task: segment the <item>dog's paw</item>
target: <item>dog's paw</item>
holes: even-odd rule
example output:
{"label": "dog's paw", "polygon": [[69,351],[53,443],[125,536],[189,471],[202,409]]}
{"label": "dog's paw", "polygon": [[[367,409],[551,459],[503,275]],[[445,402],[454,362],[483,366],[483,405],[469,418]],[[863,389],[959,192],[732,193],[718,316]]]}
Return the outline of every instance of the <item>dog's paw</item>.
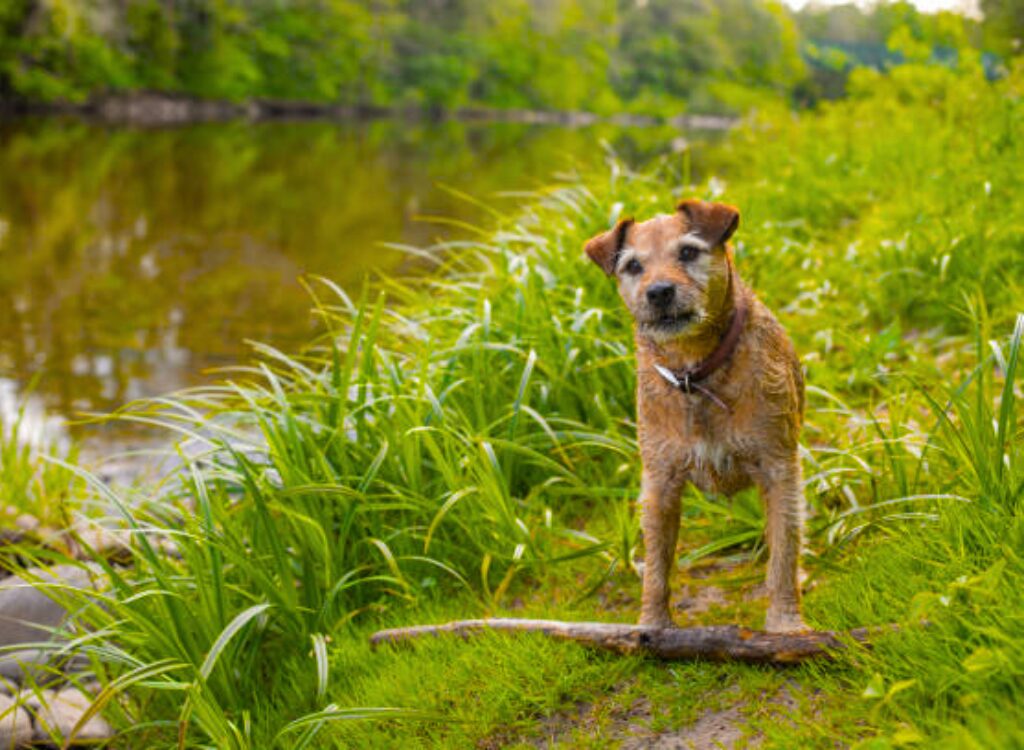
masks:
{"label": "dog's paw", "polygon": [[803,621],[799,613],[790,612],[780,613],[774,613],[769,611],[766,618],[765,627],[765,631],[769,633],[778,633],[780,634],[805,632],[811,630]]}

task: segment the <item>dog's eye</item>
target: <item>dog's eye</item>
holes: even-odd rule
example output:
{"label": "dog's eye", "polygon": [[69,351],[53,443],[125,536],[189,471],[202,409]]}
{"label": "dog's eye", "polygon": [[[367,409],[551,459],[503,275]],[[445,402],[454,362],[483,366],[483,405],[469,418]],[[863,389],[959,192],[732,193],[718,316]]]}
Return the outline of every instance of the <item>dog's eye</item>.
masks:
{"label": "dog's eye", "polygon": [[630,259],[626,264],[624,268],[625,272],[631,275],[635,275],[640,273],[643,271],[643,267],[639,261],[635,259]]}
{"label": "dog's eye", "polygon": [[699,256],[701,249],[694,245],[685,245],[680,248],[679,255],[680,260],[684,263],[692,262],[694,260]]}

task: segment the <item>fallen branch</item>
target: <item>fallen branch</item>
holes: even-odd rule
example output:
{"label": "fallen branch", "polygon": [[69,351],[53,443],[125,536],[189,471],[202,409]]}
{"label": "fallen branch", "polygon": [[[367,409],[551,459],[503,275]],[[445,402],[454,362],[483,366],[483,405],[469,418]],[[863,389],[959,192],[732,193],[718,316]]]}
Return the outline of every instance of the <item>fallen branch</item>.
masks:
{"label": "fallen branch", "polygon": [[667,660],[686,660],[695,659],[783,664],[799,662],[811,658],[830,656],[831,652],[844,648],[852,642],[865,643],[874,635],[895,630],[896,626],[854,629],[848,632],[818,631],[784,634],[750,630],[732,625],[683,628],[661,628],[628,624],[497,618],[456,621],[440,625],[424,625],[378,631],[370,637],[371,646],[406,644],[420,637],[450,634],[465,638],[486,631],[521,632],[539,632],[556,639],[576,642],[586,646],[626,654],[641,653]]}

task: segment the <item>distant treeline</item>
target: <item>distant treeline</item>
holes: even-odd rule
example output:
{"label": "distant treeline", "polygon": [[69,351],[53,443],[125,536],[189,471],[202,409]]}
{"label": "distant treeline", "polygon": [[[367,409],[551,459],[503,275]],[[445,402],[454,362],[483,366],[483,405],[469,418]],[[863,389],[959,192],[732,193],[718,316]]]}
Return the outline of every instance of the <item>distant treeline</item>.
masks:
{"label": "distant treeline", "polygon": [[806,101],[841,90],[846,69],[882,53],[898,27],[918,44],[941,45],[943,37],[962,37],[970,23],[950,14],[925,17],[903,2],[865,13],[852,5],[793,14],[779,3],[766,0],[1,0],[0,5],[0,100],[79,102],[105,93],[148,90],[235,101],[257,98],[378,106],[460,107],[465,106],[675,114],[681,111],[743,110],[766,95]]}
{"label": "distant treeline", "polygon": [[802,50],[809,69],[808,92],[812,98],[841,96],[845,91],[846,80],[851,69],[864,66],[880,69],[910,61],[957,65],[965,52],[980,60],[991,78],[1003,74],[1010,57],[1018,53],[1020,36],[1024,36],[1024,4],[1019,0],[980,0],[984,21],[949,13],[922,14],[907,2],[879,2],[867,9],[849,4],[822,7],[811,5],[795,15],[802,39]]}

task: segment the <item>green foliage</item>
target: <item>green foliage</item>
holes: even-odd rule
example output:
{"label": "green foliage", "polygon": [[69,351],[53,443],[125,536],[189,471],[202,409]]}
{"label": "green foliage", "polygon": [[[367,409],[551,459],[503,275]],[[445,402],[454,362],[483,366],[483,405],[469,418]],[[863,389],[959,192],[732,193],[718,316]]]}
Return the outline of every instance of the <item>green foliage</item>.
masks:
{"label": "green foliage", "polygon": [[489,0],[485,2],[388,0],[296,0],[284,4],[253,0],[132,0],[123,4],[107,0],[10,0],[0,12],[0,93],[29,100],[81,100],[111,91],[146,89],[233,100],[268,98],[364,105],[440,107],[487,106],[676,115],[682,110],[740,112],[778,97],[805,102],[844,94],[851,70],[862,65],[879,69],[911,61],[955,62],[963,52],[981,44],[1007,57],[1016,53],[1022,20],[1014,2],[987,1],[984,25],[950,12],[925,14],[906,2],[877,3],[866,10],[854,4],[809,6],[795,14],[774,0],[650,0],[641,3],[610,0]]}
{"label": "green foliage", "polygon": [[13,529],[18,516],[26,514],[50,531],[66,526],[74,509],[79,505],[85,494],[84,487],[73,474],[55,463],[50,459],[76,460],[76,449],[47,443],[43,439],[38,404],[23,402],[15,414],[0,414],[0,523],[0,527]]}
{"label": "green foliage", "polygon": [[1014,0],[981,0],[980,5],[984,18],[983,29],[988,42],[1000,53],[1006,55],[1012,55],[1019,54],[1024,33],[1024,6]]}
{"label": "green foliage", "polygon": [[774,3],[753,3],[742,0],[725,2],[654,0],[648,3],[636,4],[622,12],[621,39],[613,72],[616,90],[626,103],[634,99],[650,107],[650,102],[659,102],[664,106],[672,100],[688,100],[692,109],[703,110],[726,104],[736,111],[745,110],[751,103],[772,93],[786,95],[804,75],[803,64],[800,59],[795,26],[787,11]]}
{"label": "green foliage", "polygon": [[[612,513],[632,480],[627,464],[636,450],[627,416],[632,410],[631,372],[623,323],[606,309],[616,302],[610,289],[583,294],[591,268],[563,262],[580,229],[564,221],[567,211],[591,230],[604,225],[606,209],[587,189],[560,188],[508,223],[495,241],[453,245],[435,274],[405,285],[387,283],[389,307],[378,301],[355,305],[331,285],[318,310],[329,335],[300,357],[264,349],[264,365],[238,375],[245,380],[130,409],[122,418],[161,422],[192,435],[202,451],[164,492],[155,512],[133,509],[100,485],[97,489],[137,533],[141,549],[132,576],[107,569],[110,591],[100,604],[83,609],[78,622],[113,638],[81,641],[101,671],[135,685],[135,675],[121,665],[165,665],[166,671],[145,676],[158,690],[141,690],[139,702],[117,717],[122,724],[138,723],[140,717],[175,716],[187,735],[227,747],[268,747],[287,724],[278,712],[260,713],[268,683],[273,696],[298,688],[276,682],[275,673],[312,675],[309,648],[319,637],[343,638],[349,622],[362,613],[404,601],[427,602],[462,592],[483,607],[496,607],[520,579],[542,577],[556,567],[595,557],[590,583],[599,583],[610,568],[627,569],[633,547],[608,543],[577,527],[587,509],[617,517],[629,527],[612,538],[636,538],[631,515]],[[286,702],[296,712],[312,715],[325,708],[312,684]],[[182,560],[166,559],[142,538],[144,532],[172,539]],[[232,668],[203,670],[226,632],[232,633],[218,659]],[[619,336],[607,340],[608,322],[617,321]],[[439,295],[451,302],[444,310],[429,305]],[[217,413],[211,420],[199,417],[198,409]],[[244,627],[231,625],[252,611]],[[268,664],[264,652],[282,656]]]}
{"label": "green foliage", "polygon": [[160,0],[64,0],[48,5],[36,0],[15,0],[0,11],[0,90],[27,100],[81,100],[113,90],[149,89],[231,100],[259,97],[364,105],[455,107],[469,105],[591,111],[610,114],[625,108],[655,114],[676,114],[689,102],[701,109],[738,110],[755,98],[788,93],[804,74],[793,22],[779,5],[761,0],[730,0],[726,7],[703,0],[620,4],[614,0],[489,0],[485,3],[346,0],[298,0],[284,4],[253,0],[188,0],[171,4]]}
{"label": "green foliage", "polygon": [[962,55],[973,56],[972,49],[982,43],[978,22],[954,12],[923,13],[907,1],[874,3],[866,8],[850,3],[824,6],[811,3],[794,16],[804,41],[803,52],[809,64],[809,79],[801,83],[800,98],[836,98],[845,94],[851,73],[857,68],[890,69],[906,62],[938,62],[954,66]]}
{"label": "green foliage", "polygon": [[[1024,322],[1021,314],[1009,341],[991,341],[992,354],[986,355],[986,324],[978,322],[981,363],[957,386],[924,395],[932,410],[933,426],[926,449],[942,487],[968,502],[945,503],[930,524],[859,552],[846,562],[853,567],[813,600],[813,609],[835,627],[864,620],[866,607],[873,619],[910,619],[908,631],[885,641],[873,653],[856,658],[855,689],[861,689],[874,721],[888,726],[891,738],[914,736],[936,747],[1017,747],[1022,739],[1019,724],[1004,719],[1014,715],[1023,689],[1024,652],[1016,635],[1024,622],[1024,563],[1019,553],[1024,537],[1024,452],[1020,449],[1024,428],[1014,391],[1020,388],[1020,361]],[[927,629],[912,624],[926,619]]]}

